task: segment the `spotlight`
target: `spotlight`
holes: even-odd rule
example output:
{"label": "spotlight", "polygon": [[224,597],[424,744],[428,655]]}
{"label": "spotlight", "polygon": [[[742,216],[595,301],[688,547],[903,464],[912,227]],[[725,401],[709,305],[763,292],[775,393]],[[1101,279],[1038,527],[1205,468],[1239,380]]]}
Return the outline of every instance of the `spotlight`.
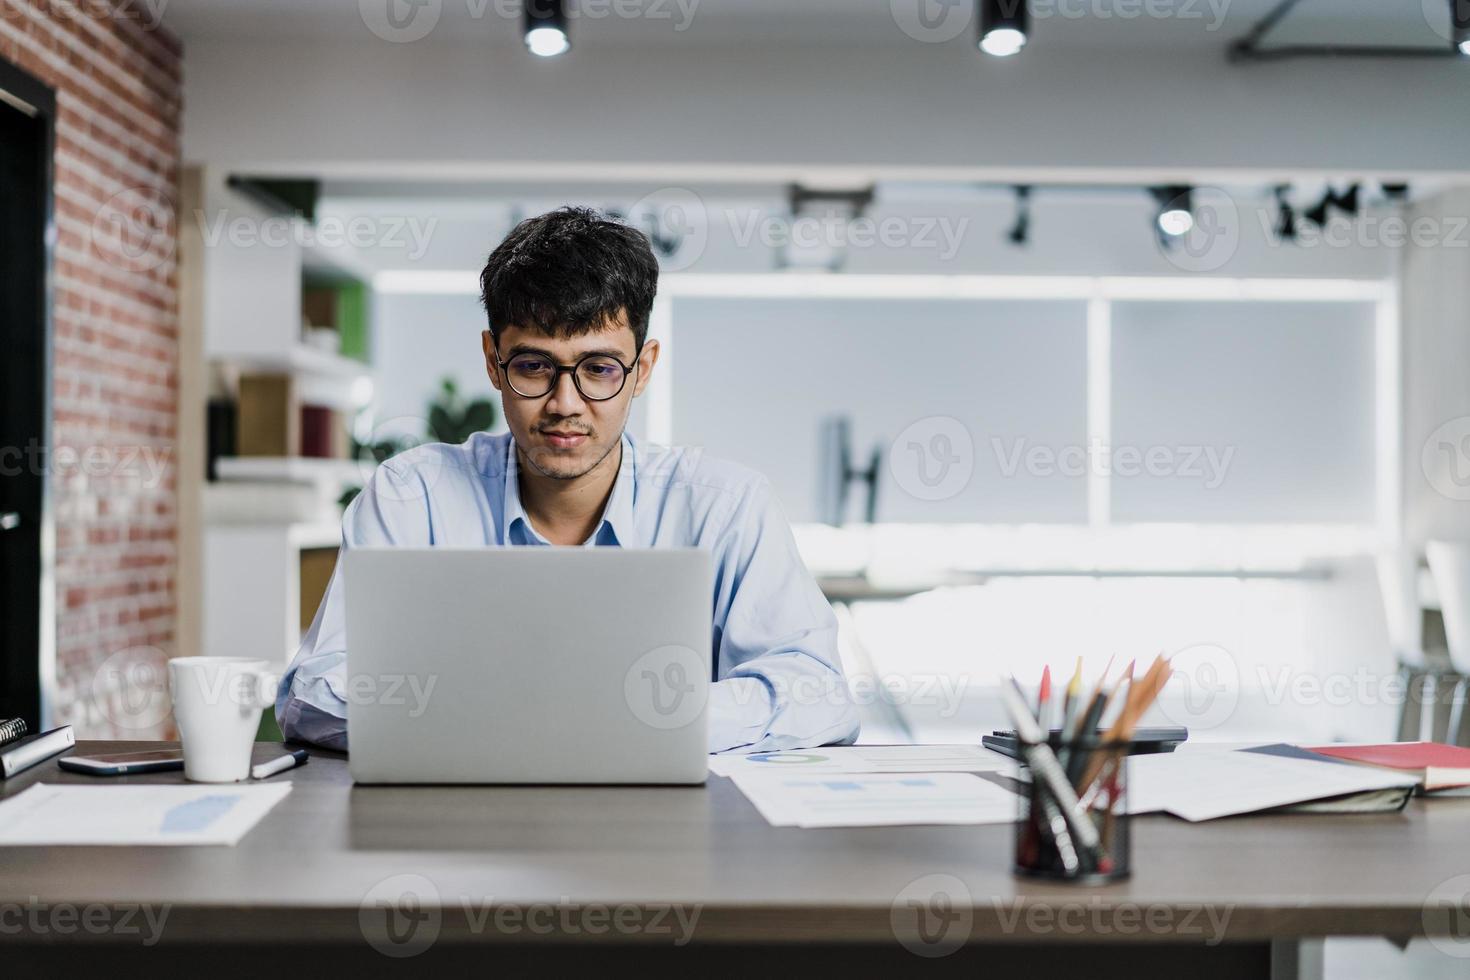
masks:
{"label": "spotlight", "polygon": [[1014,188],[1016,207],[1016,214],[1014,223],[1007,236],[1008,240],[1018,247],[1027,245],[1029,238],[1030,206],[1031,192],[1032,188],[1028,185],[1019,185]]}
{"label": "spotlight", "polygon": [[531,53],[543,57],[554,57],[570,49],[571,45],[568,32],[564,0],[524,0],[524,42]]}
{"label": "spotlight", "polygon": [[1316,225],[1320,228],[1326,225],[1328,218],[1328,210],[1332,200],[1332,192],[1329,188],[1318,203],[1303,212],[1302,217]]}
{"label": "spotlight", "polygon": [[1404,182],[1388,182],[1380,184],[1384,199],[1393,203],[1401,203],[1407,200],[1409,192],[1409,185]]}
{"label": "spotlight", "polygon": [[1460,54],[1470,57],[1470,0],[1450,0],[1452,12],[1452,21],[1453,41]]}
{"label": "spotlight", "polygon": [[1296,240],[1296,212],[1286,197],[1290,190],[1290,185],[1278,185],[1272,189],[1278,208],[1278,218],[1275,230],[1276,238],[1281,241],[1290,242]]}
{"label": "spotlight", "polygon": [[1192,188],[1182,185],[1173,185],[1153,188],[1152,192],[1159,204],[1159,209],[1156,219],[1158,230],[1167,237],[1175,238],[1188,234],[1194,226],[1194,217],[1192,211]]}
{"label": "spotlight", "polygon": [[978,45],[983,52],[998,57],[1007,57],[1017,53],[1028,43],[1029,15],[1025,0],[981,0]]}
{"label": "spotlight", "polygon": [[1303,217],[1320,227],[1325,227],[1333,209],[1340,211],[1349,218],[1357,217],[1360,207],[1360,184],[1354,183],[1343,192],[1339,193],[1329,186],[1318,203],[1303,213]]}

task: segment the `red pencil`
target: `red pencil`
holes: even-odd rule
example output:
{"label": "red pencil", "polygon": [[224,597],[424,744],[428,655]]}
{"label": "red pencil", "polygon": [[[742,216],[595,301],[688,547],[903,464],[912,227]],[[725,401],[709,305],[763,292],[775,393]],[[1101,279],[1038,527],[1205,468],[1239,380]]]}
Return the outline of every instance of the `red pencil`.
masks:
{"label": "red pencil", "polygon": [[1038,701],[1037,719],[1045,735],[1049,728],[1047,711],[1051,690],[1051,679],[1049,665],[1044,667],[1040,687]]}

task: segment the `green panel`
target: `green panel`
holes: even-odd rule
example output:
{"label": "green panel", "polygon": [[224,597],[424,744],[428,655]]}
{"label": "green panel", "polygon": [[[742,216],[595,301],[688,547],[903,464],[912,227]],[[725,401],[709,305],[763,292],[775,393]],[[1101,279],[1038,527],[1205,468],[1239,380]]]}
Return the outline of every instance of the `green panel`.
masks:
{"label": "green panel", "polygon": [[273,708],[268,708],[263,711],[260,724],[255,738],[256,742],[282,742],[284,738],[276,720]]}
{"label": "green panel", "polygon": [[368,320],[368,288],[365,283],[351,282],[339,285],[338,326],[340,337],[340,350],[343,355],[365,362],[371,361]]}

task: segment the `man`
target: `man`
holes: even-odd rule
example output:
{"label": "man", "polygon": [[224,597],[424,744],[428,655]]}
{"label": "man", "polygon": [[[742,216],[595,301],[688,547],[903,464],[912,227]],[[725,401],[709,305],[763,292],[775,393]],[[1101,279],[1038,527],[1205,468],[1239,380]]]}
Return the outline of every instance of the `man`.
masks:
{"label": "man", "polygon": [[[710,751],[755,751],[853,742],[858,720],[841,672],[833,612],[805,569],[766,480],[751,471],[686,450],[640,447],[624,432],[633,400],[645,391],[659,358],[659,343],[645,338],[657,283],[657,263],[643,234],[584,209],[565,208],[521,222],[491,254],[480,279],[489,326],[481,341],[489,380],[501,394],[508,435],[476,434],[461,445],[427,444],[385,461],[343,515],[343,546],[502,546],[577,545],[704,548],[714,553],[713,680],[709,701]],[[336,576],[277,694],[276,715],[287,738],[347,749],[343,578]],[[465,602],[495,582],[466,582]],[[578,595],[564,595],[567,614],[576,614]]]}

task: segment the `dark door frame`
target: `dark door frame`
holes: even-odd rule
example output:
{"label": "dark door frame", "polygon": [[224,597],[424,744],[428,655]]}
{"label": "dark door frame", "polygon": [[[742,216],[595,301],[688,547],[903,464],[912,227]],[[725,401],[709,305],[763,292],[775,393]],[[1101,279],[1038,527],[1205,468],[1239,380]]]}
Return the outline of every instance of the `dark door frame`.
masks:
{"label": "dark door frame", "polygon": [[22,572],[21,582],[36,581],[40,595],[0,595],[0,625],[12,650],[35,649],[34,657],[0,657],[0,716],[18,716],[43,728],[51,726],[55,686],[55,534],[50,465],[53,434],[54,177],[56,108],[55,91],[4,59],[0,59],[0,113],[19,113],[35,122],[40,139],[31,141],[34,163],[18,163],[17,170],[31,172],[29,183],[41,196],[21,219],[31,229],[24,234],[36,248],[26,248],[19,260],[30,274],[11,287],[35,292],[17,295],[27,323],[14,325],[21,330],[34,331],[40,344],[24,362],[13,366],[34,380],[21,395],[39,415],[40,455],[21,446],[23,476],[38,476],[38,482],[17,492],[16,506],[0,508],[15,515],[16,527],[2,534],[19,535],[18,547],[39,559],[34,580]]}

